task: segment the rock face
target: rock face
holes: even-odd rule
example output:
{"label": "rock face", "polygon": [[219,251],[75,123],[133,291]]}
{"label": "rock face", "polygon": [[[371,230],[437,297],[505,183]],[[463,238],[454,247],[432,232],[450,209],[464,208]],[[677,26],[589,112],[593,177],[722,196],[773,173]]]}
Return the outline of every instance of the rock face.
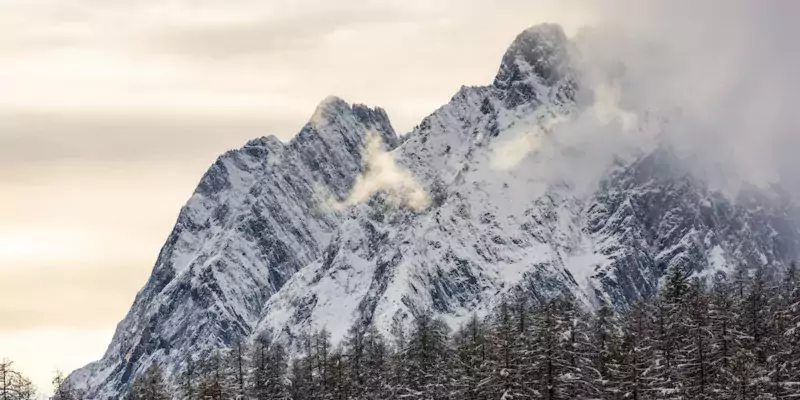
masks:
{"label": "rock face", "polygon": [[[590,307],[607,300],[622,310],[638,298],[654,293],[664,272],[673,265],[699,275],[723,273],[738,265],[782,267],[800,254],[800,229],[797,206],[778,189],[755,189],[732,199],[714,191],[680,167],[682,162],[665,148],[617,160],[587,185],[568,168],[548,167],[556,156],[567,166],[582,153],[566,150],[546,135],[537,137],[545,144],[521,156],[502,152],[527,132],[539,132],[549,117],[573,113],[580,83],[570,65],[570,43],[558,25],[541,25],[522,32],[506,52],[492,86],[463,88],[402,139],[395,134],[384,111],[329,98],[322,102],[307,125],[288,144],[271,137],[250,140],[243,148],[225,153],[210,167],[180,215],[159,256],[151,276],[118,328],[104,358],[70,374],[69,383],[87,388],[91,399],[117,398],[137,375],[156,362],[172,377],[179,372],[186,354],[204,354],[270,328],[284,341],[325,326],[337,342],[353,324],[374,324],[386,333],[430,309],[454,325],[475,312],[487,312],[510,290],[521,288],[537,299],[562,294],[576,297]],[[363,151],[372,132],[377,132],[393,161],[408,172],[427,193],[431,203],[424,210],[397,204],[380,191],[361,204],[330,208],[331,201],[343,203],[369,164]]]}

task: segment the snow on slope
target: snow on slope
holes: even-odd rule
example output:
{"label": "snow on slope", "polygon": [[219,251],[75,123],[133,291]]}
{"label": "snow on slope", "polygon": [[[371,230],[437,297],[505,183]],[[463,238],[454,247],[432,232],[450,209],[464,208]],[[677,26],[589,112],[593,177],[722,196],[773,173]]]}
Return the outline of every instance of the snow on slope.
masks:
{"label": "snow on slope", "polygon": [[[88,387],[93,398],[115,398],[137,374],[156,362],[174,377],[186,353],[200,355],[271,328],[284,340],[325,327],[338,342],[352,326],[375,324],[387,334],[429,309],[455,325],[474,312],[484,313],[516,287],[539,299],[561,294],[574,296],[590,306],[606,299],[622,310],[637,298],[653,293],[667,268],[674,265],[701,274],[721,269],[719,260],[780,267],[800,253],[796,206],[778,192],[753,191],[733,200],[719,194],[678,167],[682,162],[667,149],[621,149],[617,157],[598,157],[589,151],[592,140],[604,140],[599,136],[574,143],[565,139],[562,121],[581,121],[580,78],[571,67],[571,44],[558,26],[541,25],[522,32],[507,51],[492,86],[463,88],[400,141],[393,132],[385,112],[326,98],[297,137],[285,145],[273,138],[255,139],[239,150],[224,154],[209,170],[182,212],[147,282],[102,359],[70,375],[70,383]],[[370,131],[378,131],[394,166],[428,193],[428,207],[410,207],[384,191],[368,197],[349,195],[368,163],[363,152]],[[331,198],[346,207],[329,207]]]}
{"label": "snow on slope", "polygon": [[168,373],[176,372],[184,355],[191,351],[201,353],[229,345],[237,338],[250,335],[260,318],[263,305],[297,271],[317,258],[340,224],[338,219],[320,209],[320,191],[342,198],[362,170],[361,150],[369,133],[377,132],[390,147],[396,145],[396,136],[384,111],[358,105],[352,106],[332,96],[319,105],[312,119],[291,142],[283,143],[271,136],[252,140],[241,149],[225,153],[212,165],[183,209],[158,258],[151,277],[137,296],[127,316],[118,326],[109,348],[101,360],[73,373],[68,380],[76,387],[88,387],[90,398],[115,397],[117,392],[125,388],[133,376],[143,371],[152,363],[164,364]]}

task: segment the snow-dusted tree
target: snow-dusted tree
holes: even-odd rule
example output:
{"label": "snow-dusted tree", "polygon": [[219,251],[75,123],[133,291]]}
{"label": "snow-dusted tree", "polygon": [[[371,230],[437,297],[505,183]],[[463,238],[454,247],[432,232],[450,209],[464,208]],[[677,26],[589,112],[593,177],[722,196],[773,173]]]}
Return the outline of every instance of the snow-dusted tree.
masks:
{"label": "snow-dusted tree", "polygon": [[679,321],[685,327],[681,330],[687,335],[685,339],[676,341],[680,346],[677,350],[676,358],[678,371],[685,397],[691,399],[704,400],[713,398],[713,383],[716,372],[713,367],[712,358],[712,345],[714,338],[710,325],[709,314],[710,301],[703,281],[695,279],[689,287],[684,310]]}
{"label": "snow-dusted tree", "polygon": [[286,375],[288,362],[288,358],[284,346],[278,341],[274,339],[271,331],[264,331],[257,337],[253,346],[251,377],[252,387],[252,397],[257,400],[276,400],[289,398],[289,392],[286,386]]}
{"label": "snow-dusted tree", "polygon": [[390,331],[392,338],[390,347],[391,349],[389,357],[389,373],[388,390],[390,394],[389,398],[396,398],[408,392],[407,383],[411,379],[408,375],[411,368],[405,351],[408,345],[408,332],[403,319],[398,318],[393,321]]}
{"label": "snow-dusted tree", "polygon": [[532,351],[522,341],[528,339],[529,335],[519,335],[519,324],[515,324],[512,310],[507,301],[502,301],[491,317],[486,339],[486,376],[481,382],[477,390],[480,397],[492,399],[513,396],[513,398],[522,398],[524,392],[536,389],[531,385],[524,384],[536,378],[535,371],[523,371],[527,368],[532,368],[532,362],[528,365],[520,365],[520,358],[528,358],[532,357]]}
{"label": "snow-dusted tree", "polygon": [[220,351],[216,351],[200,364],[201,375],[198,384],[197,390],[199,398],[205,400],[229,400],[233,398],[232,390],[229,385],[230,380],[227,375],[227,371],[223,356]]}
{"label": "snow-dusted tree", "polygon": [[247,382],[248,368],[251,364],[250,356],[250,352],[246,343],[241,338],[237,338],[233,346],[227,353],[226,367],[228,371],[226,375],[229,380],[228,385],[231,389],[234,399],[239,400],[247,398],[248,385]]}
{"label": "snow-dusted tree", "polygon": [[747,337],[743,342],[745,348],[743,350],[753,357],[754,362],[751,366],[752,374],[749,384],[751,395],[757,398],[768,392],[768,384],[769,380],[766,362],[769,342],[768,322],[770,317],[768,302],[769,297],[767,280],[765,276],[765,271],[763,267],[759,267],[754,270],[746,296],[743,300],[743,307],[741,311],[742,331],[746,333]]}
{"label": "snow-dusted tree", "polygon": [[738,331],[738,306],[736,286],[723,276],[715,278],[709,296],[709,310],[708,314],[709,324],[713,339],[709,356],[711,368],[714,372],[711,378],[711,391],[718,398],[734,398],[736,377],[733,370],[733,358],[741,344],[742,333]]}
{"label": "snow-dusted tree", "polygon": [[608,301],[603,303],[591,321],[589,346],[593,346],[592,353],[594,361],[592,367],[596,375],[594,386],[598,389],[598,398],[610,400],[621,398],[620,386],[621,376],[622,338],[617,318]]}
{"label": "snow-dusted tree", "polygon": [[325,327],[314,335],[314,355],[313,359],[316,363],[315,368],[317,380],[320,387],[321,393],[328,393],[330,382],[330,375],[328,369],[330,365],[328,359],[331,348],[330,337],[330,333]]}
{"label": "snow-dusted tree", "polygon": [[623,334],[619,365],[618,389],[624,399],[642,400],[650,398],[646,390],[645,374],[649,368],[653,355],[653,351],[649,338],[652,332],[648,305],[641,301],[637,301],[622,321]]}
{"label": "snow-dusted tree", "polygon": [[652,362],[644,375],[647,391],[657,398],[666,400],[671,399],[680,399],[683,393],[682,383],[679,372],[678,350],[684,347],[687,336],[685,320],[686,316],[686,299],[689,288],[687,277],[682,268],[677,266],[669,269],[665,283],[659,295],[654,299],[652,308],[654,322],[652,334],[648,335],[649,343],[653,350]]}
{"label": "snow-dusted tree", "polygon": [[64,375],[58,370],[52,382],[54,393],[50,400],[78,400],[82,399],[82,393],[80,393],[72,387],[70,383],[66,381]]}
{"label": "snow-dusted tree", "polygon": [[795,285],[796,269],[795,265],[791,264],[782,279],[775,277],[769,279],[771,284],[767,294],[767,315],[764,334],[761,347],[765,353],[764,371],[766,376],[761,378],[764,396],[775,399],[782,399],[791,393],[790,361],[792,353],[790,336],[785,335],[790,325],[790,308],[792,292]]}
{"label": "snow-dusted tree", "polygon": [[786,303],[786,310],[785,315],[786,325],[786,329],[783,334],[786,346],[784,350],[785,357],[786,381],[786,390],[791,393],[800,393],[800,274],[797,269],[797,265],[793,263],[787,274],[786,278],[788,287],[790,293]]}
{"label": "snow-dusted tree", "polygon": [[756,358],[753,353],[746,346],[740,346],[735,349],[730,366],[732,380],[730,388],[732,393],[731,399],[740,400],[755,399],[757,396],[754,384],[757,375]]}
{"label": "snow-dusted tree", "polygon": [[[539,381],[537,386],[539,398],[546,400],[562,399],[566,396],[565,390],[567,386],[564,378],[569,372],[569,361],[564,351],[564,337],[569,328],[562,314],[563,310],[563,302],[558,298],[544,303],[535,316],[534,329],[534,346],[533,351],[535,368],[538,372]],[[536,396],[537,392],[530,393]]]}
{"label": "snow-dusted tree", "polygon": [[405,388],[406,392],[403,397],[413,399],[436,399],[443,398],[447,392],[447,386],[450,379],[447,362],[452,353],[449,347],[449,328],[445,322],[435,318],[428,312],[417,316],[406,347],[403,352],[407,366]]}
{"label": "snow-dusted tree", "polygon": [[197,398],[197,374],[195,362],[192,355],[187,356],[182,370],[180,376],[180,391],[181,399],[186,400],[193,400]]}
{"label": "snow-dusted tree", "polygon": [[290,398],[294,400],[302,400],[312,398],[312,384],[310,368],[305,357],[301,357],[293,360],[292,359],[290,371],[290,382],[288,390]]}
{"label": "snow-dusted tree", "polygon": [[604,392],[596,384],[601,380],[598,370],[594,367],[599,354],[597,344],[592,336],[590,325],[591,316],[587,313],[572,299],[564,299],[560,304],[558,314],[562,328],[560,353],[565,362],[562,368],[559,379],[563,386],[561,398],[570,399],[597,399]]}
{"label": "snow-dusted tree", "polygon": [[141,375],[136,378],[126,396],[126,400],[169,400],[173,397],[169,391],[164,381],[162,371],[160,367],[156,365],[152,365]]}
{"label": "snow-dusted tree", "polygon": [[347,372],[345,378],[346,382],[342,382],[349,387],[350,396],[357,398],[361,396],[369,373],[365,365],[366,332],[362,323],[357,323],[348,331],[348,335],[345,339],[345,350],[347,362]]}
{"label": "snow-dusted tree", "polygon": [[297,347],[296,351],[299,355],[291,362],[290,383],[289,391],[292,399],[299,400],[315,397],[319,391],[314,378],[314,368],[315,364],[314,357],[314,353],[313,338],[311,334],[307,333],[300,336],[297,341]]}
{"label": "snow-dusted tree", "polygon": [[391,391],[390,380],[390,367],[389,363],[392,356],[385,339],[374,325],[368,329],[364,338],[364,352],[362,364],[365,371],[362,385],[362,389],[359,398],[366,400],[369,399],[379,399],[390,398]]}
{"label": "snow-dusted tree", "polygon": [[34,399],[36,392],[34,387],[30,380],[21,373],[17,371],[13,368],[13,362],[9,360],[0,360],[0,400],[30,400]]}
{"label": "snow-dusted tree", "polygon": [[745,300],[745,306],[743,318],[746,324],[746,331],[752,338],[752,342],[753,350],[759,363],[763,363],[766,357],[764,350],[763,343],[764,339],[767,334],[767,326],[768,314],[767,301],[768,297],[767,288],[767,283],[765,279],[763,268],[757,268],[753,276],[747,296]]}
{"label": "snow-dusted tree", "polygon": [[454,374],[456,378],[454,385],[454,390],[462,399],[476,399],[480,398],[478,390],[480,385],[488,377],[486,359],[486,338],[484,325],[477,315],[473,314],[468,322],[455,333],[454,339],[455,351]]}
{"label": "snow-dusted tree", "polygon": [[538,303],[534,304],[529,292],[517,288],[512,294],[510,301],[512,331],[509,344],[511,351],[510,367],[506,378],[510,384],[511,390],[504,393],[507,397],[516,394],[517,398],[535,397],[538,393],[539,373],[539,356],[536,352],[537,347],[536,333],[540,314],[547,308]]}
{"label": "snow-dusted tree", "polygon": [[328,363],[329,379],[329,386],[325,398],[336,400],[340,400],[351,399],[353,395],[353,381],[350,374],[350,363],[341,346],[333,349],[330,354]]}

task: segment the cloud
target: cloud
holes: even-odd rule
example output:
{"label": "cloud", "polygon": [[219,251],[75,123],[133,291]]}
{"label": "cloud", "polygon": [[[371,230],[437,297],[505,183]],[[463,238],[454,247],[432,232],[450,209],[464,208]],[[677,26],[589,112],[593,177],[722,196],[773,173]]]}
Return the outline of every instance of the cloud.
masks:
{"label": "cloud", "polygon": [[364,158],[365,172],[357,178],[347,198],[341,202],[332,202],[328,206],[334,210],[338,210],[366,202],[373,196],[379,193],[384,193],[389,201],[396,205],[404,205],[416,211],[422,211],[430,205],[429,195],[422,185],[418,182],[410,171],[398,165],[392,153],[385,150],[383,141],[378,133],[372,131],[368,136],[364,152]]}
{"label": "cloud", "polygon": [[621,95],[619,86],[613,86],[607,84],[600,84],[593,88],[593,94],[594,96],[590,111],[601,123],[606,124],[618,123],[625,133],[630,132],[635,129],[638,123],[638,116],[634,113],[620,107],[620,97]]}
{"label": "cloud", "polygon": [[597,93],[602,86],[614,88],[615,102],[626,115],[635,115],[640,122],[651,123],[633,135],[615,135],[615,141],[648,141],[675,148],[697,174],[705,176],[714,184],[733,189],[745,182],[763,185],[783,179],[797,179],[796,173],[786,171],[793,162],[795,148],[800,142],[800,119],[796,118],[793,107],[800,99],[800,80],[796,72],[800,67],[800,58],[794,38],[800,36],[800,28],[791,17],[800,13],[800,4],[793,2],[758,2],[741,0],[696,2],[682,1],[667,2],[619,0],[596,10],[597,22],[579,33],[575,39],[584,86]]}
{"label": "cloud", "polygon": [[528,156],[541,148],[545,142],[549,140],[548,136],[562,123],[566,121],[568,117],[561,115],[555,115],[542,118],[537,124],[529,128],[523,128],[519,133],[507,132],[509,138],[493,144],[490,165],[493,169],[502,171],[514,169]]}
{"label": "cloud", "polygon": [[265,10],[245,18],[233,19],[226,21],[181,21],[161,27],[150,36],[146,36],[146,46],[152,49],[165,51],[174,54],[201,57],[228,57],[254,55],[266,55],[290,52],[303,52],[314,48],[325,47],[327,41],[334,40],[337,35],[371,26],[389,29],[390,24],[413,21],[418,24],[422,23],[419,16],[407,10],[398,9],[389,5],[346,3],[332,7],[328,4],[304,1],[310,5],[304,9],[276,15]]}
{"label": "cloud", "polygon": [[767,185],[776,182],[791,186],[800,194],[800,176],[794,167],[797,149],[800,144],[800,121],[792,107],[800,102],[800,56],[794,38],[800,37],[800,28],[791,17],[800,13],[800,4],[794,2],[712,1],[708,2],[614,0],[595,7],[593,22],[573,36],[575,66],[579,74],[582,91],[575,111],[546,129],[534,128],[497,144],[494,165],[500,169],[523,168],[516,166],[535,152],[548,163],[537,164],[535,173],[554,176],[592,174],[607,167],[616,155],[632,155],[661,145],[674,149],[689,169],[712,185],[733,195],[745,184]]}
{"label": "cloud", "polygon": [[635,138],[641,141],[640,119],[636,114],[622,108],[620,104],[620,88],[606,83],[602,83],[588,90],[588,100],[578,101],[584,103],[570,113],[545,111],[532,128],[521,127],[504,134],[509,138],[493,143],[490,164],[493,169],[503,171],[516,169],[528,156],[536,154],[539,163],[546,161],[545,165],[537,164],[535,173],[544,180],[563,179],[575,180],[586,175],[596,176],[598,171],[603,171],[616,153],[625,152],[629,147],[621,141],[633,143]]}

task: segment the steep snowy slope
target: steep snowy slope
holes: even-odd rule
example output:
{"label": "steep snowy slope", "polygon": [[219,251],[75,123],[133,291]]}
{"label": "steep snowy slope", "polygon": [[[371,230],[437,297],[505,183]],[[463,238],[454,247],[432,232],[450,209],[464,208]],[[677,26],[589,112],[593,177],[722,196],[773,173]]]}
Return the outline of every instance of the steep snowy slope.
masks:
{"label": "steep snowy slope", "polygon": [[[401,140],[396,137],[383,110],[348,105],[334,97],[323,102],[297,137],[285,145],[273,138],[261,138],[223,156],[211,167],[183,211],[157,262],[152,275],[119,328],[104,358],[70,375],[72,384],[88,387],[93,398],[112,398],[151,363],[162,364],[170,375],[181,369],[182,357],[226,346],[270,327],[285,340],[325,327],[337,342],[355,324],[375,324],[386,333],[409,323],[416,314],[432,310],[455,325],[475,311],[486,312],[513,288],[521,288],[537,299],[566,293],[591,306],[606,298],[622,310],[641,296],[653,293],[668,266],[676,265],[699,274],[715,273],[737,264],[782,266],[800,253],[797,207],[777,190],[756,189],[734,200],[714,191],[680,167],[684,163],[667,149],[640,149],[603,160],[590,170],[576,168],[590,154],[563,142],[552,128],[561,121],[583,112],[580,78],[571,65],[572,47],[559,26],[541,25],[522,32],[505,54],[495,81],[486,87],[464,87]],[[368,184],[371,175],[390,167],[392,180],[414,180],[399,189],[420,188],[428,195],[425,204],[399,201],[386,177],[377,185]],[[371,162],[371,131],[376,131],[386,151],[381,165]],[[353,197],[354,188],[384,189],[365,199]]]}
{"label": "steep snowy slope", "polygon": [[132,377],[154,362],[165,365],[171,373],[188,351],[201,352],[228,345],[236,338],[249,336],[259,320],[264,303],[297,271],[317,258],[339,225],[338,220],[320,210],[319,191],[343,197],[362,169],[361,150],[368,132],[378,131],[386,143],[394,145],[396,136],[384,111],[358,105],[351,107],[340,99],[331,97],[322,102],[309,122],[291,142],[284,144],[272,136],[252,140],[241,149],[225,153],[207,171],[194,194],[180,213],[176,224],[158,258],[151,277],[137,296],[127,316],[118,326],[111,344],[101,360],[73,373],[69,379],[74,386],[90,388],[90,399],[111,396],[126,385]]}

